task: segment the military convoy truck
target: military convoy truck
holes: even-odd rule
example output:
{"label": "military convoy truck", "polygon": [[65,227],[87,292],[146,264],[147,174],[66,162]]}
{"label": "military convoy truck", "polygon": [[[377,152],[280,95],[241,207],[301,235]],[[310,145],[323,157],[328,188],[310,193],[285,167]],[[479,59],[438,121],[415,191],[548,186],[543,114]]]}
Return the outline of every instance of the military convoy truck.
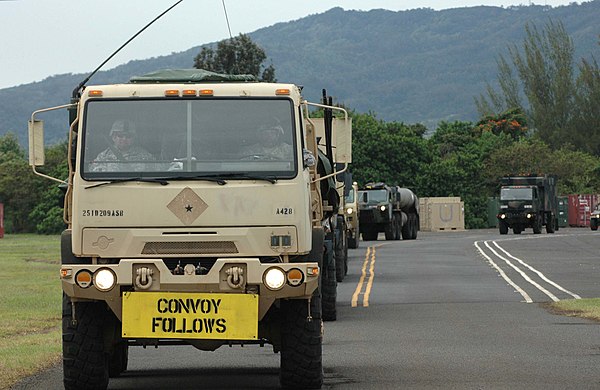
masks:
{"label": "military convoy truck", "polygon": [[359,217],[358,194],[358,186],[357,182],[353,182],[345,198],[345,208],[346,218],[348,222],[347,227],[347,233],[348,247],[354,249],[358,248],[360,243],[359,236]]}
{"label": "military convoy truck", "polygon": [[379,232],[384,232],[386,240],[412,239],[416,239],[419,226],[418,199],[414,193],[409,189],[396,186],[390,186],[381,182],[376,183],[369,183],[359,190],[358,195],[360,214],[359,223],[362,236],[364,241],[377,240]]}
{"label": "military convoy truck", "polygon": [[[222,75],[196,69],[163,71],[135,78],[124,84],[86,86],[80,83],[70,104],[36,111],[29,122],[30,163],[37,174],[61,182],[43,173],[43,112],[67,108],[70,120],[68,157],[69,169],[63,214],[68,227],[62,235],[60,276],[63,292],[63,359],[65,389],[106,389],[111,378],[127,370],[129,346],[192,345],[201,350],[214,350],[224,345],[271,344],[281,359],[280,381],[283,387],[320,388],[323,380],[322,353],[322,296],[335,294],[335,267],[324,255],[325,228],[336,218],[338,206],[329,178],[335,177],[334,165],[319,153],[315,128],[309,114],[311,104],[302,97],[300,88],[294,84],[257,82],[253,77]],[[325,149],[335,147],[337,161],[350,162],[350,122],[344,110],[328,106],[343,113],[336,121],[336,137],[327,136]],[[256,141],[271,138],[270,143],[257,150]],[[123,142],[129,142],[129,149],[120,149]]]}
{"label": "military convoy truck", "polygon": [[499,211],[497,216],[499,223],[499,234],[507,234],[509,229],[512,229],[514,234],[519,234],[527,228],[532,228],[534,234],[540,234],[544,225],[548,233],[554,233],[558,228],[558,203],[556,177],[552,175],[530,175],[528,176],[509,176],[501,178],[500,182]]}

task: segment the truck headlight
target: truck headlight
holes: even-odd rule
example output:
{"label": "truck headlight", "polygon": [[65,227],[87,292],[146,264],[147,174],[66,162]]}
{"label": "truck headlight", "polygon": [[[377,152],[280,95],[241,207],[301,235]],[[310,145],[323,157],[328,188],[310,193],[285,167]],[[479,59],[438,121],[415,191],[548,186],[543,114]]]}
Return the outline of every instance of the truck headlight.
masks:
{"label": "truck headlight", "polygon": [[267,288],[271,290],[277,290],[281,289],[284,285],[286,280],[286,276],[283,270],[277,267],[272,267],[266,271],[263,277],[264,282]]}
{"label": "truck headlight", "polygon": [[532,218],[532,214],[529,213],[526,215],[527,219],[531,219]]}
{"label": "truck headlight", "polygon": [[346,213],[350,215],[353,213],[353,208],[350,207],[346,209]]}
{"label": "truck headlight", "polygon": [[380,206],[380,209],[382,212],[386,210],[386,206],[385,205],[381,205],[383,206]]}
{"label": "truck headlight", "polygon": [[499,215],[500,219],[505,219],[506,217],[506,215],[505,214],[501,214]]}
{"label": "truck headlight", "polygon": [[97,271],[94,275],[94,286],[99,290],[103,291],[107,291],[111,290],[114,286],[116,282],[116,277],[112,270],[106,268],[102,268]]}

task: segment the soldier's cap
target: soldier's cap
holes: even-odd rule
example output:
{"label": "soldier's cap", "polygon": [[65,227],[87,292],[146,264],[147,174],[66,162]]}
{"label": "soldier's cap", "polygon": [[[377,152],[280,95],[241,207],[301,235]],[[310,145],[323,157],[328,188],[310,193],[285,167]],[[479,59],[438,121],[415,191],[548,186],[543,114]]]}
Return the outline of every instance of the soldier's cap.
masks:
{"label": "soldier's cap", "polygon": [[134,135],[136,134],[135,124],[132,122],[128,120],[118,120],[113,123],[113,124],[110,131],[110,136],[111,136],[115,133],[125,133],[133,136]]}

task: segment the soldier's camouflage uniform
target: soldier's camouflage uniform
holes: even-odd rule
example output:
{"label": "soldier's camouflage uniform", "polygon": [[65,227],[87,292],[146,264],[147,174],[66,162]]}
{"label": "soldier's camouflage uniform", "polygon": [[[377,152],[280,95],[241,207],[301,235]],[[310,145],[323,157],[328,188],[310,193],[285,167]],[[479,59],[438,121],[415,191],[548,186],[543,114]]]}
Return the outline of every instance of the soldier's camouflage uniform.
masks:
{"label": "soldier's camouflage uniform", "polygon": [[286,143],[281,143],[273,147],[269,147],[258,144],[252,145],[245,148],[242,153],[244,159],[250,159],[255,155],[257,160],[263,158],[267,159],[271,158],[281,160],[291,160],[293,156],[293,150],[292,146]]}
{"label": "soldier's camouflage uniform", "polygon": [[122,158],[117,157],[112,148],[109,148],[99,154],[95,160],[90,163],[89,170],[95,172],[100,172],[104,171],[109,172],[138,172],[152,170],[149,166],[154,164],[145,163],[140,161],[145,161],[154,160],[153,156],[140,146],[133,146],[125,151],[121,151]]}

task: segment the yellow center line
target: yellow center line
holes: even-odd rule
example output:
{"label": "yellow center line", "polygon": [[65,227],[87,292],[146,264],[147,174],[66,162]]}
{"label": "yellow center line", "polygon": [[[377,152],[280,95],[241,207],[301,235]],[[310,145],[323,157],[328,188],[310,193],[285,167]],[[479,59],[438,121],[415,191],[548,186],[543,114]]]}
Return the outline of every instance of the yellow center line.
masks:
{"label": "yellow center line", "polygon": [[[363,298],[362,307],[369,307],[369,298],[373,283],[374,275],[375,256],[376,250],[374,246],[370,246],[372,247],[368,247],[362,267],[361,277],[360,278],[354,293],[352,297],[351,306],[356,308],[358,305],[358,299],[361,293],[363,294]],[[363,291],[363,286],[366,286],[364,293]],[[368,278],[366,285],[364,280]]]}
{"label": "yellow center line", "polygon": [[369,305],[369,298],[373,282],[374,276],[375,254],[375,248],[373,248],[373,250],[371,254],[371,264],[369,270],[369,279],[367,285],[366,290],[363,297],[363,307],[368,307]]}
{"label": "yellow center line", "polygon": [[375,249],[372,247],[368,247],[367,251],[365,255],[365,259],[363,263],[361,276],[358,283],[354,293],[352,297],[351,305],[352,307],[356,307],[357,305],[358,297],[362,289],[362,288],[366,274],[367,264],[369,263],[370,255],[371,251]]}

